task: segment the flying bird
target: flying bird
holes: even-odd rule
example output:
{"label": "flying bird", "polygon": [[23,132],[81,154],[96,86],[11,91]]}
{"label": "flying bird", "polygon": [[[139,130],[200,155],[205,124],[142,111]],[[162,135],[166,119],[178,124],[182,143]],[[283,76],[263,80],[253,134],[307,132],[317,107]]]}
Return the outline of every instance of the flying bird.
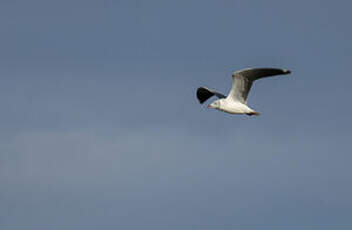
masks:
{"label": "flying bird", "polygon": [[241,70],[237,71],[232,74],[232,78],[233,84],[228,96],[226,96],[214,90],[205,87],[201,87],[197,89],[197,98],[201,104],[207,100],[214,95],[219,98],[206,107],[208,108],[212,108],[232,114],[245,114],[250,116],[255,115],[259,115],[258,112],[250,108],[247,104],[247,98],[252,85],[254,81],[258,79],[263,78],[269,77],[277,75],[283,75],[291,73],[291,71],[285,69],[269,68],[248,68]]}

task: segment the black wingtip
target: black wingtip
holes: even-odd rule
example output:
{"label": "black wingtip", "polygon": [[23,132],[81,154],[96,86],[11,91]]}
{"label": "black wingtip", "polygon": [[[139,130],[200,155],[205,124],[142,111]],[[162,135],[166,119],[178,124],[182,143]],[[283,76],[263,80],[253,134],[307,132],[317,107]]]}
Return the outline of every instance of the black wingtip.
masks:
{"label": "black wingtip", "polygon": [[215,94],[213,93],[208,89],[204,87],[201,87],[197,89],[196,95],[198,100],[200,104],[202,104],[207,100]]}
{"label": "black wingtip", "polygon": [[284,71],[284,74],[290,74],[291,72],[292,71],[286,69],[282,71]]}

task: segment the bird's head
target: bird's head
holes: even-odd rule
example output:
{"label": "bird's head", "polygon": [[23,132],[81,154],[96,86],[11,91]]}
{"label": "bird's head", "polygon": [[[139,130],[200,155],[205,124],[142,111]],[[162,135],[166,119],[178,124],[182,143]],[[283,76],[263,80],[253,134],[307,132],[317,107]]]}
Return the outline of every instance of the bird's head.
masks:
{"label": "bird's head", "polygon": [[217,100],[213,102],[207,106],[207,108],[211,108],[218,109],[220,108],[221,102],[220,100]]}

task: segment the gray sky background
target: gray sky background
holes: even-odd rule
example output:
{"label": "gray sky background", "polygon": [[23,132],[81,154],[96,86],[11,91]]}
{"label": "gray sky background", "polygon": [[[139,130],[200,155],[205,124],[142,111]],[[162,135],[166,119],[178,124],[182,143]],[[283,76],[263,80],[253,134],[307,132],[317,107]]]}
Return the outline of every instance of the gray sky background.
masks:
{"label": "gray sky background", "polygon": [[[149,1],[75,0],[47,1],[1,0],[0,5],[0,186],[0,226],[1,230],[76,229],[156,229],[215,229],[272,230],[351,229],[352,200],[351,109],[352,18],[350,12],[352,5],[350,1],[207,0]],[[262,114],[258,117],[233,116],[204,108],[195,100],[195,89],[199,86],[210,86],[226,94],[231,86],[231,72],[246,67],[262,67],[266,66],[288,68],[294,72],[289,76],[273,78],[256,82],[248,103]]]}

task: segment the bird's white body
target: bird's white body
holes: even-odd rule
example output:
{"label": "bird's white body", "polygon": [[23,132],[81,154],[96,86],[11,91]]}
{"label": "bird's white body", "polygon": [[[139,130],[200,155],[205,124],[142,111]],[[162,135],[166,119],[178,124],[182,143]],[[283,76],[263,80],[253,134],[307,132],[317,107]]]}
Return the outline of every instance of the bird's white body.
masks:
{"label": "bird's white body", "polygon": [[219,107],[214,107],[217,109],[221,111],[226,112],[232,114],[257,114],[257,112],[252,109],[245,104],[242,103],[238,101],[234,101],[230,99],[232,98],[226,98],[222,99],[219,99],[220,105]]}

